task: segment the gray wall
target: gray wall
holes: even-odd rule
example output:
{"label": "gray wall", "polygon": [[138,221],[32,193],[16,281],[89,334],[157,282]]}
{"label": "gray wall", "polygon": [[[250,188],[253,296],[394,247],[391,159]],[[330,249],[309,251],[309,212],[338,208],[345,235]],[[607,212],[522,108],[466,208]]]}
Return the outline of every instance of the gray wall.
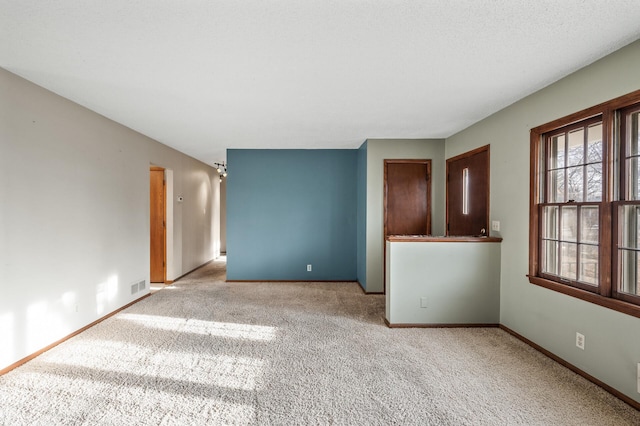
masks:
{"label": "gray wall", "polygon": [[[216,224],[219,206],[217,173],[210,167],[10,73],[0,68],[0,251],[0,370],[149,292],[149,167],[153,164],[167,168],[172,187],[169,193],[170,215],[168,249],[170,256],[169,279],[179,276],[212,259],[218,247],[219,229]],[[131,284],[146,280],[146,288],[131,295]],[[176,202],[176,196],[184,196],[183,203]]]}
{"label": "gray wall", "polygon": [[[449,241],[447,242],[387,242],[386,274],[387,280],[385,313],[388,322],[393,325],[402,324],[499,324],[500,282],[500,242],[469,242]],[[426,298],[426,307],[422,306],[422,298]]]}
{"label": "gray wall", "polygon": [[[529,130],[534,127],[630,92],[640,88],[640,42],[636,42],[518,102],[469,128],[447,139],[446,158],[491,143],[491,219],[501,221],[502,250],[501,261],[501,323],[639,402],[640,395],[637,391],[637,365],[640,361],[640,319],[626,315],[528,283],[526,275],[528,271],[529,187]],[[575,345],[576,331],[586,336],[585,350],[578,349]]]}
{"label": "gray wall", "polygon": [[445,187],[445,162],[444,157],[445,151],[444,140],[440,139],[367,139],[367,150],[366,179],[367,183],[366,200],[367,205],[366,218],[366,289],[368,293],[384,292],[384,249],[384,216],[383,212],[384,206],[384,159],[432,159],[432,174],[431,178],[432,190],[432,235],[444,235]]}

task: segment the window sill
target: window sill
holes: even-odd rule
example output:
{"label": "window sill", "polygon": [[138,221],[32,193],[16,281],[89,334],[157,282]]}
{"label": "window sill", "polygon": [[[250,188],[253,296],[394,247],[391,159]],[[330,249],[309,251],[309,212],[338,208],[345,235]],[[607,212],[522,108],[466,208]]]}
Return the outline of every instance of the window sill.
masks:
{"label": "window sill", "polygon": [[640,306],[620,300],[602,296],[598,294],[577,288],[562,284],[543,278],[527,275],[530,283],[555,291],[592,303],[632,316],[640,318]]}

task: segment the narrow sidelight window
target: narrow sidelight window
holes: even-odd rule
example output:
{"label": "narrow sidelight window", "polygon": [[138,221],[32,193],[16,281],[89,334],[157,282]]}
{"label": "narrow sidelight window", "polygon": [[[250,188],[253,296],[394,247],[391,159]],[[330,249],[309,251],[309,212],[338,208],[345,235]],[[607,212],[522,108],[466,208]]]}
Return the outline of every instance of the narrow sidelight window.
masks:
{"label": "narrow sidelight window", "polygon": [[463,193],[462,200],[462,212],[465,216],[469,214],[469,168],[464,168],[462,171]]}

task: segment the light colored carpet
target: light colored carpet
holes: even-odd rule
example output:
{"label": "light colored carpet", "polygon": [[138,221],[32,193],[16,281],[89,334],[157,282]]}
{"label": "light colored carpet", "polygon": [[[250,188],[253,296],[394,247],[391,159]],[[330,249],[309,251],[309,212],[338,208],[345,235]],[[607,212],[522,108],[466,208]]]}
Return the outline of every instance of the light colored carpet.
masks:
{"label": "light colored carpet", "polygon": [[257,425],[324,424],[373,425],[640,425],[640,412],[568,370],[499,329],[389,329],[383,325],[384,297],[364,295],[356,283],[224,283],[224,263],[215,262],[53,349],[34,360],[0,378],[0,425],[125,425],[248,424]]}

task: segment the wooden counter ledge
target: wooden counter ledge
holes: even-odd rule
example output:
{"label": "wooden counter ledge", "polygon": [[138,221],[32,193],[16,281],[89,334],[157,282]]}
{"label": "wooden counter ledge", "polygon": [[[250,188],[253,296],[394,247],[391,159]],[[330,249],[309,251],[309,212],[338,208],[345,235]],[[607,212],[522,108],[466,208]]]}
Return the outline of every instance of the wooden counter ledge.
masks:
{"label": "wooden counter ledge", "polygon": [[497,237],[469,236],[440,236],[418,235],[394,235],[386,237],[386,240],[390,242],[477,242],[501,242],[503,238]]}

